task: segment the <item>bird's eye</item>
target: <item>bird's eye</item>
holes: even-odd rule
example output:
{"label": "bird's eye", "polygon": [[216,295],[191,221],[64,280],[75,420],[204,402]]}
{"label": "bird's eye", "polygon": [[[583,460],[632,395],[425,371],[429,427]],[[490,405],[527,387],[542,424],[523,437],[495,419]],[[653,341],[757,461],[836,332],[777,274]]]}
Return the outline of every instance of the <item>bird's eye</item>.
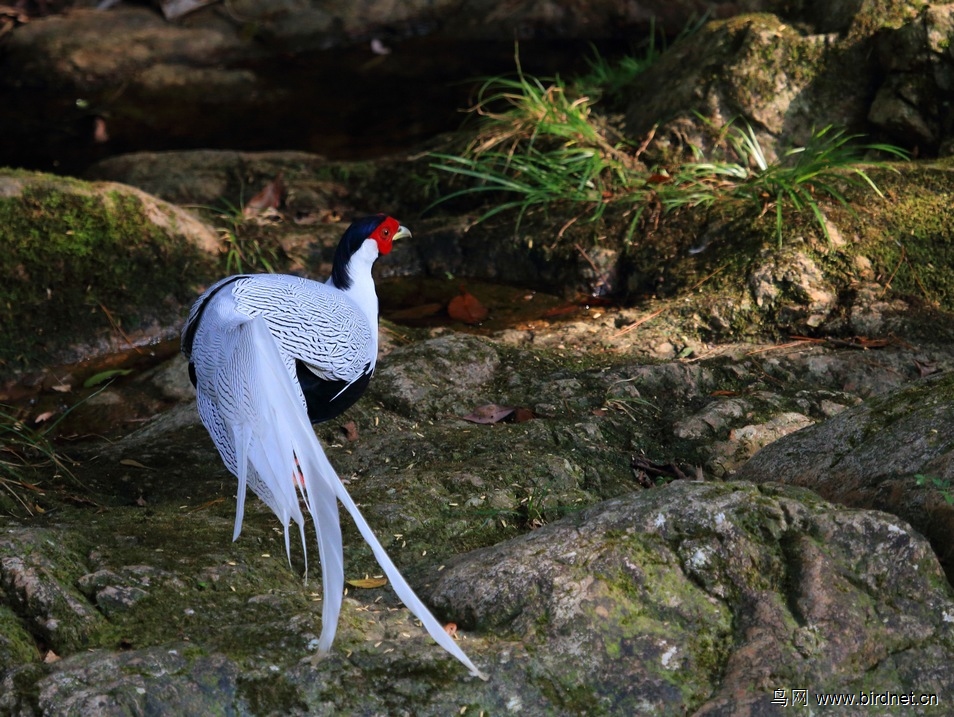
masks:
{"label": "bird's eye", "polygon": [[384,228],[383,233],[385,236],[389,235],[390,232],[389,229],[385,229]]}

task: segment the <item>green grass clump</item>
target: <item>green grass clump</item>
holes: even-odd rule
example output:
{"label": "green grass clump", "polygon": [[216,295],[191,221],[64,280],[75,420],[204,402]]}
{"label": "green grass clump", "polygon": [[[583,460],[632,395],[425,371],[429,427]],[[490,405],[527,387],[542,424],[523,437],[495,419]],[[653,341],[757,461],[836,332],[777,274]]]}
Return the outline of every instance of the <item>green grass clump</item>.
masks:
{"label": "green grass clump", "polygon": [[480,131],[461,155],[435,153],[431,156],[438,161],[431,167],[476,181],[443,197],[438,202],[480,192],[502,192],[514,195],[514,199],[498,204],[482,216],[481,221],[507,209],[520,208],[519,220],[530,207],[557,201],[581,202],[592,205],[597,216],[603,211],[605,194],[614,187],[627,182],[635,162],[625,139],[591,111],[591,99],[579,96],[558,77],[543,79],[524,74],[517,58],[517,78],[497,77],[486,80],[478,92],[477,101],[472,110],[481,120]]}
{"label": "green grass clump", "polygon": [[647,69],[655,63],[660,53],[654,42],[655,33],[651,33],[649,44],[641,57],[630,55],[624,56],[615,61],[607,60],[594,49],[593,57],[587,58],[589,71],[575,79],[574,86],[582,95],[595,99],[620,97],[628,85]]}
{"label": "green grass clump", "polygon": [[225,244],[225,274],[261,273],[259,272],[274,273],[276,264],[281,261],[280,249],[273,243],[264,242],[254,231],[250,231],[244,207],[238,207],[223,198],[221,208],[212,210],[219,222],[217,229]]}
{"label": "green grass clump", "polygon": [[238,205],[222,197],[216,206],[196,205],[192,207],[207,216],[223,241],[224,251],[223,257],[224,263],[223,270],[227,274],[276,273],[276,267],[280,267],[287,263],[287,257],[278,242],[263,235],[262,227],[266,224],[255,219],[260,210],[250,208],[242,200]]}
{"label": "green grass clump", "polygon": [[[826,239],[831,240],[826,220],[818,201],[821,196],[836,201],[847,208],[851,206],[843,191],[849,187],[870,189],[882,198],[882,193],[866,171],[862,156],[874,152],[906,160],[907,154],[899,148],[888,144],[860,144],[861,135],[853,135],[830,125],[814,132],[805,146],[789,148],[775,161],[768,161],[752,127],[746,123],[743,128],[733,125],[727,126],[727,139],[739,160],[733,163],[696,163],[696,170],[703,176],[703,185],[710,185],[716,177],[724,177],[728,182],[721,192],[714,192],[713,200],[742,200],[757,208],[763,214],[774,208],[776,235],[781,244],[785,209],[790,208],[795,211],[810,210]],[[871,163],[866,166],[883,166],[883,163]]]}
{"label": "green grass clump", "polygon": [[517,228],[527,211],[557,203],[577,203],[591,220],[598,219],[609,205],[621,206],[631,217],[626,239],[632,236],[647,210],[665,213],[682,208],[726,204],[750,206],[761,216],[774,212],[776,233],[780,243],[787,211],[810,211],[826,239],[831,239],[820,200],[832,200],[851,208],[844,191],[855,186],[882,194],[864,168],[879,164],[862,164],[864,156],[873,152],[897,158],[907,158],[903,150],[888,144],[859,144],[860,137],[829,125],[814,132],[806,145],[784,150],[776,160],[770,160],[749,123],[730,123],[720,130],[709,157],[695,147],[693,159],[668,167],[644,165],[640,160],[653,135],[641,142],[628,138],[594,108],[598,82],[606,82],[613,92],[651,64],[657,54],[652,47],[643,60],[620,64],[626,70],[613,69],[605,62],[591,64],[593,71],[580,83],[566,83],[559,78],[537,78],[524,73],[517,58],[517,76],[488,78],[481,87],[472,111],[480,119],[476,136],[460,154],[434,153],[431,167],[463,179],[466,185],[443,196],[431,206],[459,197],[490,193],[496,201],[477,221],[517,208]]}
{"label": "green grass clump", "polygon": [[[651,18],[648,33],[648,38],[640,52],[623,56],[611,61],[600,54],[593,45],[593,55],[585,60],[590,69],[574,79],[573,86],[577,92],[594,100],[601,99],[613,100],[624,97],[625,89],[641,74],[657,62],[665,48],[665,34],[657,31],[656,23]],[[708,12],[690,20],[674,39],[678,42],[697,33],[709,19]],[[662,49],[657,44],[657,35],[662,38]]]}

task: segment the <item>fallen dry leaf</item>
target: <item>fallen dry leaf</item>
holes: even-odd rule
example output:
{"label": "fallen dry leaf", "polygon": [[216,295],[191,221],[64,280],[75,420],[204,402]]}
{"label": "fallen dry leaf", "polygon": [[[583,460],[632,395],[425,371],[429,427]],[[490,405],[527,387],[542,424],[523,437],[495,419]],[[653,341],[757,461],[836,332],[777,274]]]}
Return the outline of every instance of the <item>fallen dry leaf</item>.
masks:
{"label": "fallen dry leaf", "polygon": [[493,403],[483,405],[477,408],[471,413],[460,418],[473,423],[482,424],[494,424],[500,422],[509,420],[518,423],[528,421],[535,417],[535,414],[529,409],[518,407],[501,406]]}
{"label": "fallen dry leaf", "polygon": [[55,415],[55,411],[47,411],[40,414],[34,419],[34,423],[38,424],[47,421]]}
{"label": "fallen dry leaf", "polygon": [[936,373],[939,369],[937,362],[922,362],[915,359],[914,363],[919,373],[919,376],[923,378],[929,375]]}
{"label": "fallen dry leaf", "polygon": [[119,462],[121,465],[145,469],[148,469],[148,467],[141,463],[133,459],[121,459]]}
{"label": "fallen dry leaf", "polygon": [[476,324],[486,319],[489,313],[486,307],[474,296],[461,287],[461,293],[450,301],[447,310],[450,317],[455,320],[470,324]]}
{"label": "fallen dry leaf", "polygon": [[93,142],[102,144],[109,142],[110,138],[109,136],[105,119],[101,117],[96,117],[94,120],[93,135]]}
{"label": "fallen dry leaf", "polygon": [[517,407],[513,415],[513,422],[520,423],[528,421],[536,417],[532,410],[525,408]]}
{"label": "fallen dry leaf", "polygon": [[561,316],[565,316],[579,311],[580,307],[576,302],[555,307],[548,309],[541,314],[541,318],[546,319]]}
{"label": "fallen dry leaf", "polygon": [[486,404],[477,408],[471,413],[461,418],[472,423],[483,424],[492,424],[497,423],[505,419],[515,412],[515,407],[502,406],[495,404]]}
{"label": "fallen dry leaf", "polygon": [[270,182],[258,193],[248,201],[243,210],[243,215],[246,217],[254,216],[267,209],[277,209],[281,204],[285,194],[285,189],[282,172],[279,172],[277,176]]}
{"label": "fallen dry leaf", "polygon": [[366,578],[349,580],[345,582],[350,586],[360,589],[369,589],[380,588],[387,584],[387,578]]}
{"label": "fallen dry leaf", "polygon": [[457,637],[457,632],[458,628],[456,624],[451,622],[444,625],[444,630],[450,637],[455,638]]}
{"label": "fallen dry leaf", "polygon": [[348,421],[341,427],[345,434],[345,439],[350,442],[358,440],[359,435],[357,426],[354,421]]}
{"label": "fallen dry leaf", "polygon": [[370,43],[370,48],[373,53],[377,55],[387,55],[392,52],[391,48],[387,47],[382,41],[377,38],[373,38]]}

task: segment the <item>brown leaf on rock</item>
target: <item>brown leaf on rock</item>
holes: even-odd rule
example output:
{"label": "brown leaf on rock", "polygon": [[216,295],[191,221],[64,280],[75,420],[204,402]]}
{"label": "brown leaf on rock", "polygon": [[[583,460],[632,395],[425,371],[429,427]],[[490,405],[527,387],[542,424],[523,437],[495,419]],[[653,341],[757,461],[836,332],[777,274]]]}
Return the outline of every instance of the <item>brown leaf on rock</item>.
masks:
{"label": "brown leaf on rock", "polygon": [[486,307],[474,296],[468,292],[462,285],[460,294],[452,299],[449,304],[447,310],[450,317],[455,320],[470,324],[476,324],[486,319],[489,313]]}
{"label": "brown leaf on rock", "polygon": [[921,378],[931,375],[939,371],[938,363],[934,361],[928,361],[924,362],[914,359],[914,363]]}
{"label": "brown leaf on rock", "polygon": [[367,577],[362,579],[354,579],[346,581],[349,586],[360,589],[369,589],[380,588],[387,584],[387,578],[373,578]]}
{"label": "brown leaf on rock", "polygon": [[277,209],[281,204],[285,195],[285,186],[283,180],[283,173],[279,172],[274,179],[270,182],[257,194],[248,201],[243,210],[244,217],[251,217],[256,215],[267,209]]}
{"label": "brown leaf on rock", "polygon": [[353,421],[348,421],[341,427],[345,435],[345,439],[350,442],[358,441],[359,435],[357,424]]}
{"label": "brown leaf on rock", "polygon": [[536,417],[532,410],[525,408],[519,407],[514,411],[513,418],[513,422],[520,423],[528,421]]}
{"label": "brown leaf on rock", "polygon": [[502,406],[495,404],[486,404],[477,408],[471,413],[461,418],[472,423],[483,424],[492,424],[497,423],[507,418],[515,412],[515,407]]}
{"label": "brown leaf on rock", "polygon": [[471,413],[460,418],[473,423],[482,424],[495,424],[503,421],[524,422],[532,419],[536,416],[530,409],[515,407],[503,406],[491,403],[483,405],[477,408]]}

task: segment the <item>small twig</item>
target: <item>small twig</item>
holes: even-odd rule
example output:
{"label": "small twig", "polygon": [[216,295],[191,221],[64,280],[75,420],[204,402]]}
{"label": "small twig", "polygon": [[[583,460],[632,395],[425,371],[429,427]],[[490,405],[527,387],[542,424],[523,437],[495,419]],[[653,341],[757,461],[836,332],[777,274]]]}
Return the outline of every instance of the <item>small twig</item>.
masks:
{"label": "small twig", "polygon": [[14,498],[27,512],[31,517],[35,515],[29,506],[19,494],[15,490],[10,487],[10,483],[24,487],[25,487],[23,483],[19,481],[0,478],[0,486],[9,492]]}
{"label": "small twig", "polygon": [[658,124],[654,124],[643,141],[637,149],[633,156],[633,162],[638,161],[643,151],[644,153],[653,139],[658,127]]}
{"label": "small twig", "polygon": [[636,329],[641,325],[663,313],[667,309],[664,307],[646,316],[641,318],[628,326],[627,326],[620,330],[611,337],[614,339],[618,338]]}
{"label": "small twig", "polygon": [[834,338],[830,338],[826,343],[832,346],[842,348],[848,348],[864,350],[875,348],[883,348],[887,346],[891,343],[889,339],[863,340],[852,341]]}
{"label": "small twig", "polygon": [[807,343],[821,343],[822,340],[810,338],[802,338],[798,337],[797,340],[782,344],[755,349],[746,353],[745,355],[749,356],[770,351],[779,350],[801,346]]}
{"label": "small twig", "polygon": [[728,267],[730,263],[726,263],[708,275],[703,278],[689,289],[690,292],[693,291],[702,285],[710,279],[718,274]]}
{"label": "small twig", "polygon": [[131,338],[127,335],[115,320],[110,311],[106,308],[104,304],[99,303],[100,308],[105,314],[113,329],[117,331],[131,348],[138,353],[142,354],[143,352],[139,347],[135,345]]}
{"label": "small twig", "polygon": [[597,276],[601,276],[599,269],[583,248],[577,243],[575,243],[574,246],[586,260],[589,264]]}
{"label": "small twig", "polygon": [[904,245],[899,243],[901,250],[901,256],[897,265],[885,284],[879,298],[882,298],[890,288],[892,282],[905,260],[906,254],[906,249]]}
{"label": "small twig", "polygon": [[882,291],[881,298],[885,295],[900,267],[900,262],[906,263],[909,267],[912,276],[927,301],[934,306],[938,306],[937,300],[931,298],[926,288],[923,284],[915,267],[910,260],[907,259],[904,245],[899,243],[902,249],[902,255],[899,264]]}
{"label": "small twig", "polygon": [[892,345],[900,344],[908,348],[912,347],[899,341],[896,337],[892,337],[881,339],[870,339],[863,337],[855,337],[851,340],[831,337],[825,338],[817,338],[798,336],[790,337],[800,342],[807,342],[839,348],[848,348],[864,350],[882,348]]}
{"label": "small twig", "polygon": [[189,514],[208,509],[213,506],[224,501],[224,498],[219,497],[205,502],[187,511]]}
{"label": "small twig", "polygon": [[411,339],[407,335],[399,333],[399,332],[383,323],[379,325],[379,329],[388,333],[405,343],[410,343]]}
{"label": "small twig", "polygon": [[561,239],[563,235],[571,225],[575,223],[579,219],[581,215],[577,215],[566,222],[556,235],[556,240]]}

